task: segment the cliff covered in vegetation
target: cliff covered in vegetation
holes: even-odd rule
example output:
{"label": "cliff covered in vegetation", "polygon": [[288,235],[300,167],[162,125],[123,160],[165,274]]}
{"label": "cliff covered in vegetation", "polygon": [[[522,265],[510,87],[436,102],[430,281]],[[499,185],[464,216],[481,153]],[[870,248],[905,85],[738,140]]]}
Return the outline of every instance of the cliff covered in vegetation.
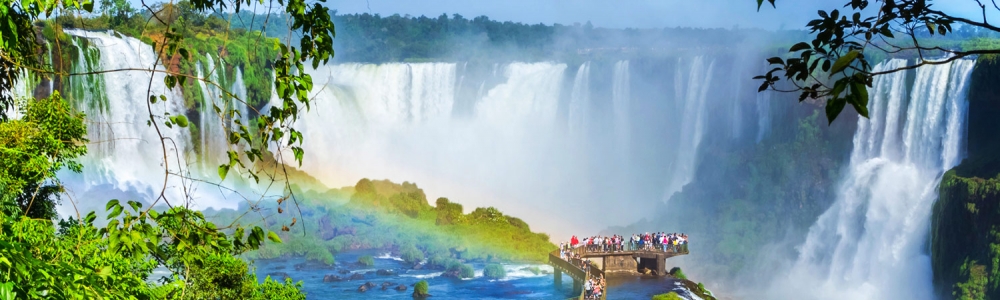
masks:
{"label": "cliff covered in vegetation", "polygon": [[310,260],[331,265],[336,263],[336,253],[349,250],[382,249],[394,252],[409,264],[416,265],[425,260],[433,267],[445,268],[457,261],[507,262],[514,261],[544,262],[549,252],[556,248],[545,233],[533,233],[527,223],[513,216],[505,215],[493,207],[477,208],[466,214],[461,204],[455,203],[446,198],[437,198],[433,207],[427,200],[424,191],[415,184],[407,182],[398,185],[387,180],[375,181],[363,178],[355,186],[329,190],[322,193],[311,191],[296,191],[297,203],[290,199],[261,204],[257,209],[264,216],[282,212],[300,216],[293,221],[282,218],[258,218],[241,214],[245,209],[206,212],[210,219],[220,223],[258,223],[264,221],[269,229],[280,232],[283,244],[267,245],[251,256],[258,258],[269,258],[303,256]]}
{"label": "cliff covered in vegetation", "polygon": [[996,138],[1000,130],[1000,86],[995,78],[1000,78],[1000,63],[993,58],[983,57],[973,73],[969,96],[968,137],[968,154],[966,159],[957,167],[943,175],[939,189],[940,196],[934,207],[931,234],[931,247],[935,286],[940,296],[945,299],[1000,299],[1000,225],[1000,155],[1000,139]]}

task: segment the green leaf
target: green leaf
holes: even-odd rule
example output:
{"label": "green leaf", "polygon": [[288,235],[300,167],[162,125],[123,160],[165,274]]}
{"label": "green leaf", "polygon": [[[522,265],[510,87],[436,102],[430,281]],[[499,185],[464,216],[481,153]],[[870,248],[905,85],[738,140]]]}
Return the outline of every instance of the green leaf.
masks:
{"label": "green leaf", "polygon": [[801,42],[794,45],[790,48],[789,52],[795,52],[803,50],[810,49],[811,47],[808,43],[804,42]]}
{"label": "green leaf", "polygon": [[120,201],[117,199],[113,199],[109,201],[106,206],[106,210],[110,210],[115,206],[120,206]]}
{"label": "green leaf", "polygon": [[859,82],[856,82],[851,85],[851,89],[854,96],[850,102],[857,112],[863,117],[868,118],[869,116],[869,112],[867,107],[869,98],[867,88],[864,84]]}
{"label": "green leaf", "polygon": [[225,180],[227,174],[230,168],[230,165],[220,165],[218,169],[218,171],[219,175],[222,180]]}
{"label": "green leaf", "polygon": [[103,278],[108,276],[111,275],[112,269],[110,266],[104,266],[98,270],[97,275]]}
{"label": "green leaf", "polygon": [[189,125],[188,120],[185,115],[178,115],[176,116],[170,117],[170,120],[174,123],[183,128],[185,128]]}
{"label": "green leaf", "polygon": [[832,74],[841,72],[849,66],[861,53],[857,50],[853,50],[840,57],[833,65],[831,72],[831,77]]}
{"label": "green leaf", "polygon": [[277,233],[273,231],[269,231],[267,235],[267,238],[271,241],[275,243],[282,243],[281,239],[280,238],[277,234]]}

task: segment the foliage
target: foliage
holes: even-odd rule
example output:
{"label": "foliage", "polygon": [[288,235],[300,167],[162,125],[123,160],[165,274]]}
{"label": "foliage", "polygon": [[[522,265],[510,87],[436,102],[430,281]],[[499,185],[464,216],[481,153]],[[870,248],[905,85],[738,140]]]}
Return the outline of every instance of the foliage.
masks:
{"label": "foliage", "polygon": [[[759,91],[770,89],[800,93],[799,100],[818,99],[826,101],[826,117],[831,124],[849,103],[860,115],[868,118],[868,88],[872,86],[872,77],[927,65],[941,64],[972,55],[1000,53],[1000,48],[972,49],[947,48],[931,43],[921,43],[925,38],[937,35],[943,36],[954,32],[953,25],[959,24],[1000,33],[1000,28],[992,26],[985,19],[987,6],[982,5],[984,20],[979,22],[960,17],[956,17],[935,9],[924,0],[894,0],[874,1],[878,4],[876,10],[865,10],[871,3],[866,0],[851,0],[843,7],[849,7],[855,13],[819,10],[819,19],[811,20],[806,26],[815,36],[810,40],[800,42],[790,47],[788,58],[773,57],[766,60],[775,67],[765,74],[754,78],[762,81]],[[871,52],[893,54],[905,52],[914,53],[919,59],[915,65],[897,69],[875,72],[867,55]],[[781,79],[776,72],[781,72],[790,85],[786,87],[776,86]],[[946,59],[930,60],[925,56],[947,54]],[[764,0],[757,0],[759,10]],[[774,6],[775,0],[767,0]]]}
{"label": "foliage", "polygon": [[374,258],[370,255],[367,255],[359,257],[357,262],[361,265],[366,266],[374,266]]}
{"label": "foliage", "polygon": [[428,295],[429,286],[426,280],[421,280],[414,285],[414,295]]}
{"label": "foliage", "polygon": [[681,297],[675,292],[670,292],[668,293],[656,295],[652,297],[652,300],[680,300],[685,299]]}
{"label": "foliage", "polygon": [[0,204],[3,214],[10,216],[25,215],[32,218],[53,218],[55,214],[55,194],[61,189],[46,180],[53,179],[57,172],[65,167],[74,172],[79,172],[83,167],[73,159],[86,154],[85,141],[86,128],[83,122],[83,115],[71,112],[68,104],[63,101],[58,93],[54,93],[50,98],[27,102],[23,117],[19,119],[0,122],[0,165],[4,166],[0,171]]}
{"label": "foliage", "polygon": [[494,263],[488,264],[484,267],[484,277],[491,279],[502,279],[506,277],[506,272],[503,266],[499,264]]}
{"label": "foliage", "polygon": [[[43,52],[35,36],[48,37],[58,49],[70,40],[61,30],[63,25],[108,26],[152,44],[167,72],[164,82],[168,88],[191,88],[189,77],[193,82],[192,53],[220,53],[220,48],[198,46],[196,28],[188,27],[188,17],[195,20],[207,12],[225,9],[238,13],[249,1],[227,3],[205,0],[163,4],[153,13],[135,14],[127,1],[103,1],[104,14],[94,18],[79,18],[77,12],[93,13],[93,1],[2,1],[0,9],[0,73],[0,161],[4,165],[0,173],[0,272],[5,281],[0,288],[5,295],[31,299],[42,298],[69,299],[113,297],[148,299],[203,298],[226,299],[305,299],[298,284],[276,282],[267,278],[260,284],[237,255],[259,248],[265,238],[279,244],[279,235],[256,226],[228,225],[225,232],[198,212],[179,206],[172,206],[163,191],[145,210],[139,201],[108,201],[107,227],[95,227],[93,211],[81,219],[62,220],[58,231],[50,219],[31,219],[21,214],[50,218],[52,205],[32,206],[33,201],[48,202],[58,190],[55,172],[65,167],[78,172],[83,168],[72,160],[86,152],[82,116],[72,114],[54,90],[50,99],[28,100],[24,116],[14,121],[7,117],[15,102],[13,90],[16,80],[33,80],[40,76],[80,76],[60,67],[69,56],[58,52],[46,66],[35,55]],[[247,125],[232,117],[239,112],[234,105],[216,109],[221,117],[237,120],[226,130],[234,150],[228,151],[229,162],[218,167],[223,180],[232,168],[246,169],[245,175],[258,181],[254,162],[271,156],[270,149],[288,150],[301,165],[303,135],[291,126],[301,108],[309,109],[312,78],[304,72],[306,61],[314,68],[332,58],[333,25],[326,8],[319,3],[306,4],[305,0],[278,1],[291,23],[290,29],[304,34],[297,47],[266,39],[262,33],[241,36],[247,48],[223,47],[244,63],[271,67],[272,72],[247,72],[260,98],[270,99],[272,82],[278,103],[258,115]],[[187,126],[186,116],[156,116],[150,110],[147,124],[160,133],[160,127]],[[172,274],[154,285],[147,280],[156,266],[165,266]],[[32,188],[43,197],[29,201],[23,195]],[[202,26],[221,30],[221,22],[207,19]],[[51,16],[55,11],[59,16],[36,27],[33,23]],[[317,259],[333,262],[329,251],[318,254]],[[164,152],[163,168],[170,171],[168,155]],[[149,94],[150,104],[165,98]],[[154,204],[166,203],[167,208],[151,209]],[[91,51],[86,53],[88,63],[94,60]],[[167,170],[165,180],[173,175]]]}
{"label": "foliage", "polygon": [[687,278],[686,276],[681,269],[682,268],[677,267],[673,267],[669,272],[670,275],[678,279],[686,280]]}
{"label": "foliage", "polygon": [[425,258],[423,252],[412,246],[404,248],[400,250],[400,258],[405,262],[409,264],[416,264],[420,262]]}
{"label": "foliage", "polygon": [[452,261],[449,265],[445,270],[446,273],[452,274],[459,278],[466,279],[473,278],[475,275],[473,267],[467,264],[462,263],[458,261]]}
{"label": "foliage", "polygon": [[[409,183],[398,184],[383,180],[375,181],[363,178],[353,187],[322,192],[295,190],[300,200],[299,208],[303,216],[304,228],[309,229],[304,233],[281,233],[284,244],[268,245],[260,251],[251,254],[252,257],[269,258],[306,255],[304,249],[327,249],[332,252],[363,249],[381,249],[392,250],[410,264],[415,264],[427,258],[428,267],[444,269],[456,260],[501,261],[521,261],[544,262],[549,252],[556,248],[547,235],[528,231],[525,224],[519,226],[516,218],[504,215],[495,209],[480,209],[481,214],[488,212],[493,215],[495,222],[472,222],[473,216],[460,214],[460,204],[448,202],[446,206],[454,208],[450,223],[438,225],[441,215],[438,209],[427,205],[415,218],[397,209],[386,201],[393,195],[424,194],[415,184]],[[222,222],[232,222],[241,216],[238,210],[223,210],[212,213],[213,219]],[[281,206],[272,203],[258,207],[263,214],[276,213]],[[280,231],[282,223],[268,223],[269,230]],[[444,200],[439,199],[438,204],[445,204]]]}
{"label": "foliage", "polygon": [[986,293],[988,281],[986,271],[986,266],[976,264],[976,261],[966,261],[961,267],[960,272],[960,276],[965,276],[969,279],[965,282],[956,283],[955,290],[952,295],[957,299],[964,300],[979,300],[986,299]]}

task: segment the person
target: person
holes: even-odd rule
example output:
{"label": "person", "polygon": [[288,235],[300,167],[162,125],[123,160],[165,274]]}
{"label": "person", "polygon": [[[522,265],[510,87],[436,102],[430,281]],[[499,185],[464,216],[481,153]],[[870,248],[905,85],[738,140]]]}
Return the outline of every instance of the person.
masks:
{"label": "person", "polygon": [[585,288],[586,294],[585,294],[587,298],[591,298],[592,297],[593,289],[593,285],[591,280],[587,280],[585,283]]}

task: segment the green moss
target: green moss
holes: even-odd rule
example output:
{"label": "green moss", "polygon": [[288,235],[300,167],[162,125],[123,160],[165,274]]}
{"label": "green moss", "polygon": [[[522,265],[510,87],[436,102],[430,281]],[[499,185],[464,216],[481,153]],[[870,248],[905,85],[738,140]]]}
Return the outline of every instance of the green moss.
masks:
{"label": "green moss", "polygon": [[680,297],[677,293],[673,292],[668,293],[656,295],[651,298],[653,300],[682,300],[685,298]]}
{"label": "green moss", "polygon": [[669,272],[670,275],[678,279],[687,280],[687,277],[679,267],[673,267]]}

